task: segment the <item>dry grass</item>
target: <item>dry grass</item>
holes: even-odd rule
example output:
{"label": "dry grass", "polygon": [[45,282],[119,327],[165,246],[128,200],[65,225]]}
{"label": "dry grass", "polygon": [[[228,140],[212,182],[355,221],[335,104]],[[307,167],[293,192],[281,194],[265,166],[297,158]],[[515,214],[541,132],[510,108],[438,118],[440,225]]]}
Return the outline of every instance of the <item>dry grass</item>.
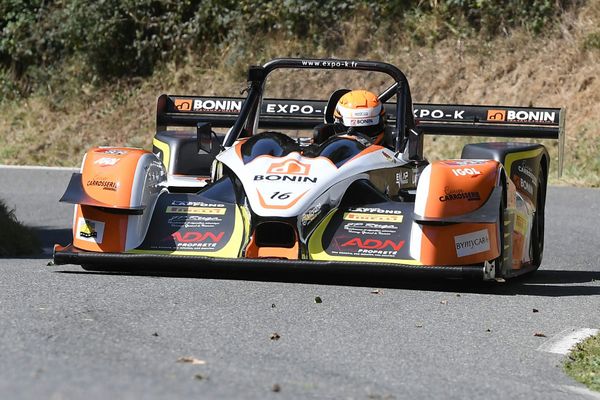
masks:
{"label": "dry grass", "polygon": [[[244,71],[248,63],[259,64],[271,58],[286,56],[300,56],[375,59],[392,63],[401,67],[409,78],[415,102],[494,104],[567,108],[567,148],[563,183],[600,187],[600,49],[592,44],[600,31],[600,1],[589,1],[585,6],[565,14],[560,24],[550,29],[547,36],[533,37],[525,31],[515,30],[508,36],[489,41],[476,38],[444,40],[431,47],[417,47],[399,34],[390,36],[379,32],[367,32],[355,23],[347,25],[338,49],[332,52],[303,43],[272,37],[261,38],[242,52],[234,45],[226,46],[212,54],[190,55],[184,64],[168,63],[147,80],[117,84],[101,89],[86,85],[68,90],[62,101],[34,96],[18,104],[5,104],[0,113],[0,163],[23,164],[77,165],[88,146],[109,144],[149,147],[154,127],[155,99],[161,93],[220,95],[237,96],[244,85]],[[324,78],[322,74],[314,74],[301,79],[271,79],[281,83],[268,87],[269,94],[302,98],[325,98],[336,88],[350,86],[342,77]],[[429,138],[426,143],[428,158],[457,157],[465,139],[453,138]],[[372,88],[384,86],[383,81],[375,75],[361,76],[357,85]],[[552,154],[556,155],[557,143],[545,142]]]}

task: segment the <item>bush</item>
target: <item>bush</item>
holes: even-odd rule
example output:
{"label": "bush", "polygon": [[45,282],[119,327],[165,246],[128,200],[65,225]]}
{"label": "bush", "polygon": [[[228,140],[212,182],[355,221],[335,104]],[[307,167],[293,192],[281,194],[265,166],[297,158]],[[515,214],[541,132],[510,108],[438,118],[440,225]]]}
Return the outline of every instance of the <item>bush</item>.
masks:
{"label": "bush", "polygon": [[[373,22],[374,29],[384,26],[391,31],[409,34],[417,41],[434,42],[452,34],[483,34],[489,36],[508,31],[512,27],[520,25],[537,33],[558,15],[570,0],[334,0],[256,0],[100,0],[93,2],[85,0],[56,1],[34,0],[3,0],[0,4],[0,68],[13,79],[21,82],[18,89],[25,94],[38,82],[43,82],[66,62],[81,62],[81,74],[98,82],[126,76],[150,75],[157,64],[167,59],[178,59],[190,51],[202,53],[222,45],[254,43],[257,34],[272,33],[285,36],[311,40],[316,44],[328,48],[339,34],[341,23],[366,14]],[[11,92],[10,86],[2,83],[0,89]]]}
{"label": "bush", "polygon": [[19,223],[14,215],[14,210],[8,210],[4,203],[0,200],[0,257],[18,256],[36,254],[40,252],[40,245],[39,240],[33,231]]}

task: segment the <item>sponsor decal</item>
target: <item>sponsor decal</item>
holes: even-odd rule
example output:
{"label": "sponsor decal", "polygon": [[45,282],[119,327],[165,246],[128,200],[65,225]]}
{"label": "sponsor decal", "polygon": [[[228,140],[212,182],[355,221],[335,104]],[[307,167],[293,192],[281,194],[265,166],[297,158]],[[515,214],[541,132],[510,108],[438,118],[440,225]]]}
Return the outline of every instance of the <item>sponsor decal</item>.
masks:
{"label": "sponsor decal", "polygon": [[174,99],[174,104],[175,108],[179,111],[183,111],[183,112],[192,110],[192,99]]}
{"label": "sponsor decal", "polygon": [[396,182],[399,186],[406,185],[409,183],[409,171],[404,171],[402,172],[396,173]]}
{"label": "sponsor decal", "polygon": [[490,121],[505,121],[506,119],[506,110],[498,110],[492,109],[487,111],[487,120]]}
{"label": "sponsor decal", "polygon": [[198,99],[194,99],[192,109],[193,111],[206,112],[238,113],[241,111],[242,101],[238,100],[216,100],[210,99],[206,100]]}
{"label": "sponsor decal", "polygon": [[414,109],[414,114],[415,118],[419,118],[423,119],[426,118],[441,119],[445,118],[450,119],[464,119],[465,110],[455,110],[451,113],[446,113],[439,109],[432,109],[434,110],[426,109]]}
{"label": "sponsor decal", "polygon": [[542,111],[520,110],[504,110],[490,109],[487,113],[487,121],[511,122],[532,123],[554,123],[556,118],[556,111]]}
{"label": "sponsor decal", "polygon": [[316,112],[319,113],[323,110],[315,110],[311,105],[303,104],[305,105],[291,104],[286,104],[266,103],[266,113],[278,113],[291,114],[299,112],[302,114],[312,114]]}
{"label": "sponsor decal", "polygon": [[[364,213],[350,212],[346,212],[343,216],[344,220],[352,221],[371,222],[383,222],[398,223],[402,223],[403,219],[403,215],[393,214],[374,214]],[[395,210],[389,210],[392,211],[397,211]]]}
{"label": "sponsor decal", "polygon": [[276,181],[287,182],[316,183],[318,178],[316,177],[312,177],[306,176],[309,174],[311,165],[302,163],[296,160],[286,160],[286,161],[271,164],[268,169],[266,175],[255,175],[253,181]]}
{"label": "sponsor decal", "polygon": [[113,166],[119,162],[120,160],[120,158],[108,157],[102,157],[95,161],[94,160],[94,164],[102,166]]}
{"label": "sponsor decal", "polygon": [[439,199],[440,202],[459,200],[477,201],[481,200],[479,192],[472,191],[470,192],[466,192],[460,189],[452,189],[449,187],[445,187],[445,195],[440,196]]}
{"label": "sponsor decal", "polygon": [[483,174],[480,171],[475,168],[469,167],[471,168],[453,168],[452,171],[455,176],[465,176],[469,175],[474,176]]}
{"label": "sponsor decal", "polygon": [[96,243],[101,244],[103,240],[103,235],[104,231],[105,223],[99,221],[91,220],[80,217],[78,219],[76,235],[78,239]]}
{"label": "sponsor decal", "polygon": [[310,170],[311,165],[302,163],[296,160],[288,160],[278,163],[274,163],[270,165],[267,171],[267,174],[273,174],[296,175],[308,175]]}
{"label": "sponsor decal", "polygon": [[486,163],[490,160],[473,160],[469,159],[467,160],[447,160],[441,161],[441,165],[442,164],[450,166],[462,166],[481,165]]}
{"label": "sponsor decal", "polygon": [[358,256],[364,255],[375,256],[395,256],[405,244],[405,240],[395,241],[391,240],[367,239],[362,239],[359,237],[355,237],[348,240],[345,239],[339,244],[340,252],[350,252]]}
{"label": "sponsor decal", "polygon": [[353,207],[348,209],[348,211],[351,211],[363,213],[368,213],[389,214],[393,214],[398,215],[403,214],[401,210],[388,209],[384,209],[377,207]]}
{"label": "sponsor decal", "polygon": [[524,235],[527,231],[527,220],[525,216],[517,212],[516,216],[514,229],[515,231]]}
{"label": "sponsor decal", "polygon": [[182,236],[181,232],[175,232],[170,236],[176,241],[180,243],[195,243],[209,241],[209,240],[214,243],[218,243],[222,238],[225,232],[221,232],[215,235],[214,233],[210,232],[205,232],[205,233],[194,231],[187,231]]}
{"label": "sponsor decal", "polygon": [[237,113],[241,112],[242,100],[215,99],[190,99],[174,98],[174,107],[180,112],[206,112],[229,113]]}
{"label": "sponsor decal", "polygon": [[487,228],[482,230],[454,237],[456,252],[458,257],[463,257],[484,252],[490,250],[490,243]]}
{"label": "sponsor decal", "polygon": [[350,119],[350,125],[353,126],[368,126],[373,125],[377,122],[374,122],[374,120],[370,118],[366,118],[362,119]]}
{"label": "sponsor decal", "polygon": [[301,219],[301,224],[304,226],[308,225],[311,222],[318,216],[321,211],[323,205],[319,203],[307,210],[303,215]]}
{"label": "sponsor decal", "polygon": [[104,190],[115,191],[117,190],[119,185],[116,182],[108,180],[104,178],[99,178],[95,177],[95,178],[86,182],[86,186],[93,186],[100,187]]}
{"label": "sponsor decal", "polygon": [[217,203],[207,203],[200,201],[185,201],[175,200],[171,202],[171,205],[176,206],[181,206],[202,207],[211,207],[218,208],[225,207],[225,204]]}
{"label": "sponsor decal", "polygon": [[531,180],[535,182],[537,178],[536,178],[535,174],[531,168],[526,164],[522,163],[523,164],[519,164],[517,169],[520,172],[531,179]]}
{"label": "sponsor decal", "polygon": [[225,232],[220,232],[217,234],[210,232],[187,231],[186,233],[175,232],[162,241],[168,241],[172,240],[176,243],[177,249],[200,250],[215,250],[218,244],[224,236]]}
{"label": "sponsor decal", "polygon": [[117,149],[108,149],[104,150],[98,151],[105,154],[113,155],[117,155],[119,156],[123,155],[128,154],[128,151]]}
{"label": "sponsor decal", "polygon": [[381,249],[390,248],[398,252],[403,246],[405,242],[404,240],[397,242],[390,240],[386,240],[384,241],[376,239],[367,239],[363,240],[359,237],[355,237],[347,241],[340,246],[343,247],[354,246],[363,249]]}
{"label": "sponsor decal", "polygon": [[195,215],[176,215],[169,218],[168,223],[171,227],[180,228],[213,228],[221,223],[224,220],[220,217],[213,216]]}
{"label": "sponsor decal", "polygon": [[518,186],[532,196],[533,196],[534,190],[532,183],[521,177],[516,177],[517,179]]}
{"label": "sponsor decal", "polygon": [[224,215],[226,212],[226,208],[197,207],[195,206],[168,206],[166,209],[166,213],[191,214],[217,215]]}
{"label": "sponsor decal", "polygon": [[364,235],[378,235],[389,236],[396,233],[398,229],[397,225],[380,223],[360,222],[349,222],[344,225],[343,229],[350,233]]}
{"label": "sponsor decal", "polygon": [[354,61],[336,60],[335,61],[325,60],[326,61],[320,60],[302,60],[302,65],[305,66],[326,67],[333,68],[352,68],[357,67],[358,63]]}
{"label": "sponsor decal", "polygon": [[296,182],[306,182],[317,183],[317,177],[298,176],[278,175],[254,175],[254,181],[260,181],[264,180],[271,181]]}

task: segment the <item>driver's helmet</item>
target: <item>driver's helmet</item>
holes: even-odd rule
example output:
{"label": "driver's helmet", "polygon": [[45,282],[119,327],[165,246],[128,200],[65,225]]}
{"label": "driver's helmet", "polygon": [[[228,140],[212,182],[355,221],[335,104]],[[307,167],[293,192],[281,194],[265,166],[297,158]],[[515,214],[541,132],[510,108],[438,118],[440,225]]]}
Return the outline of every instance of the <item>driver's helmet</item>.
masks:
{"label": "driver's helmet", "polygon": [[363,134],[372,138],[376,138],[383,133],[385,124],[385,110],[381,102],[375,94],[366,90],[352,90],[342,96],[338,102],[334,112],[335,123],[339,123],[350,129]]}

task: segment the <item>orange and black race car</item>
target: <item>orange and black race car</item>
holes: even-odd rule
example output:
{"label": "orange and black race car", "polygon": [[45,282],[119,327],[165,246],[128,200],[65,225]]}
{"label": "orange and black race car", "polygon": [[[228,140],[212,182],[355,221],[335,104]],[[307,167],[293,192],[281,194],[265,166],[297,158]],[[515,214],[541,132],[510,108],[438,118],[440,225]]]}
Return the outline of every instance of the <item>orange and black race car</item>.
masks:
{"label": "orange and black race car", "polygon": [[[427,104],[413,104],[407,79],[401,70],[388,63],[352,60],[277,59],[249,69],[246,98],[160,95],[157,107],[157,129],[152,152],[135,148],[98,147],[86,152],[80,173],[74,174],[61,201],[75,204],[72,245],[55,247],[54,264],[78,264],[89,270],[161,270],[273,266],[303,269],[367,269],[499,280],[533,271],[541,265],[544,243],[544,208],[550,157],[542,144],[506,142],[466,144],[459,159],[428,162],[423,153],[423,135],[459,135],[559,140],[559,165],[563,148],[564,114],[562,109],[519,107]],[[345,123],[358,126],[386,122],[376,141],[350,126],[340,125],[336,118],[347,90],[336,91],[329,100],[262,99],[268,75],[277,70],[315,69],[333,71],[372,71],[388,75],[394,83],[370,100],[377,107],[374,115],[356,108]],[[281,130],[314,130],[313,137],[293,137]],[[229,128],[225,135],[217,135],[212,128]]]}

